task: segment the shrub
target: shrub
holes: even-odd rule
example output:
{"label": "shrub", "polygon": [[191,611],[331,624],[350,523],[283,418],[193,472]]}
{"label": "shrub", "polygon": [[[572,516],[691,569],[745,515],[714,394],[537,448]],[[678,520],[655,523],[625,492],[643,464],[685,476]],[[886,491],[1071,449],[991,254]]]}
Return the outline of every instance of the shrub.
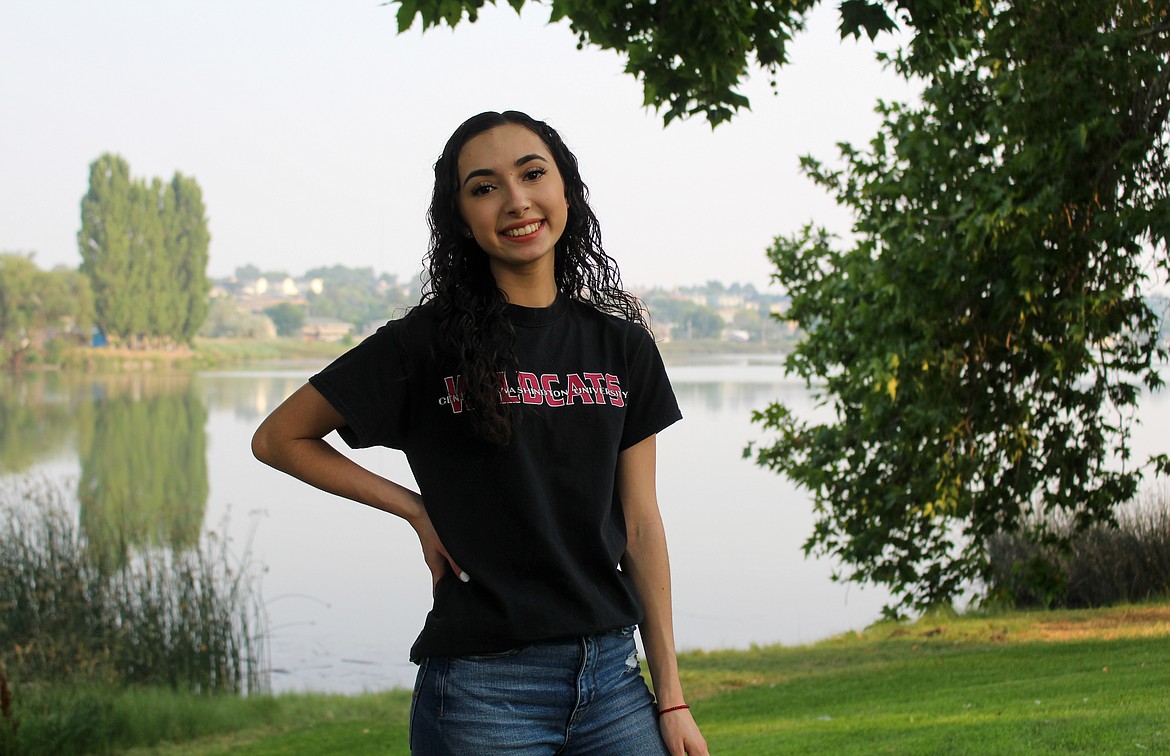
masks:
{"label": "shrub", "polygon": [[[1002,601],[1018,607],[1098,607],[1145,600],[1170,595],[1170,491],[1148,493],[1120,511],[1115,525],[1097,524],[1073,539],[1069,548],[1064,550],[1043,543],[1045,538],[1027,538],[1018,533],[1001,533],[989,542],[990,577],[987,594],[991,601]],[[1028,526],[1031,532],[1063,535],[1072,532],[1072,522],[1047,517],[1032,519]]]}

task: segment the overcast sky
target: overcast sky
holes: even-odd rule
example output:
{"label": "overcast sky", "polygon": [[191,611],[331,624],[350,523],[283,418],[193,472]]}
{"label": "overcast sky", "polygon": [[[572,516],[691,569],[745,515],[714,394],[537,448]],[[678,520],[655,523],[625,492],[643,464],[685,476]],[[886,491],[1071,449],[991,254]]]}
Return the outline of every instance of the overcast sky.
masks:
{"label": "overcast sky", "polygon": [[530,6],[520,18],[508,7],[484,9],[477,24],[395,34],[394,7],[371,0],[3,0],[0,17],[0,251],[32,252],[41,267],[80,264],[76,235],[89,164],[107,150],[124,156],[135,177],[193,176],[202,188],[212,234],[209,273],[220,278],[247,263],[296,275],[317,266],[337,263],[410,277],[419,269],[427,239],[424,217],[433,178],[432,166],[447,137],[463,119],[482,110],[520,109],[553,124],[578,156],[605,238],[629,285],[689,285],[713,279],[767,286],[770,270],[764,253],[774,236],[792,232],[811,219],[845,232],[850,219],[797,170],[801,154],[835,159],[837,141],[866,142],[878,124],[872,108],[877,99],[907,99],[911,90],[874,62],[870,43],[838,40],[835,2],[823,5],[792,49],[792,63],[781,71],[775,97],[764,75],[755,75],[743,88],[753,107],[713,132],[704,120],[679,121],[664,129],[659,114],[643,109],[641,85],[622,71],[622,57],[593,49],[579,50],[567,24],[549,25],[546,6]]}

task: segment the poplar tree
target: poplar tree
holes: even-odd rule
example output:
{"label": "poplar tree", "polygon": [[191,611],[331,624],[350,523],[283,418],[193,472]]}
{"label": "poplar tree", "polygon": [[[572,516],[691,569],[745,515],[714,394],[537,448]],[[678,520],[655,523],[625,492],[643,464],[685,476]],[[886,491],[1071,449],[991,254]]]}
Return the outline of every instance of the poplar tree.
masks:
{"label": "poplar tree", "polygon": [[134,343],[145,345],[146,341],[162,336],[160,329],[160,316],[165,304],[165,286],[163,279],[167,271],[164,244],[165,233],[159,203],[157,178],[150,185],[140,179],[131,182],[131,219],[129,224],[130,246],[130,265],[119,296],[129,300],[131,313],[130,330],[124,334],[132,338]]}
{"label": "poplar tree", "polygon": [[81,203],[81,228],[78,235],[79,249],[82,259],[81,271],[89,277],[94,297],[95,322],[113,341],[135,333],[134,309],[136,296],[131,279],[133,264],[132,249],[134,210],[129,165],[121,156],[106,153],[90,165],[89,188]]}
{"label": "poplar tree", "polygon": [[176,340],[190,343],[206,319],[210,308],[210,281],[206,273],[209,257],[210,234],[201,190],[195,179],[176,172],[168,187],[168,199],[169,217],[167,243],[170,258],[173,262],[172,278],[177,288],[177,311],[182,316],[173,335]]}
{"label": "poplar tree", "polygon": [[112,341],[190,342],[208,313],[209,282],[206,275],[210,238],[200,189],[196,181],[177,172],[169,183],[131,179],[127,162],[120,156],[105,154],[90,166],[90,187],[81,204],[82,225],[78,235],[83,270],[93,283],[98,325]]}

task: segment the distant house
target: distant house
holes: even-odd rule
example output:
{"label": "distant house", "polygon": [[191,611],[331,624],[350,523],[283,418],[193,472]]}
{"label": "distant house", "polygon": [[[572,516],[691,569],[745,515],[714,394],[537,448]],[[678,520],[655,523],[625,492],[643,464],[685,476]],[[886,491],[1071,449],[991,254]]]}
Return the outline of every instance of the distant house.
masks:
{"label": "distant house", "polygon": [[234,277],[213,281],[213,291],[230,294],[243,301],[261,300],[270,301],[293,300],[303,301],[309,292],[319,295],[325,290],[324,280],[318,277],[310,279],[295,279],[290,276],[285,276],[278,281],[272,280],[264,276],[242,280]]}
{"label": "distant house", "polygon": [[270,287],[269,280],[265,277],[261,276],[253,281],[242,283],[242,293],[247,296],[261,296],[266,295]]}
{"label": "distant house", "polygon": [[328,318],[309,317],[300,332],[306,339],[319,341],[334,342],[343,340],[352,334],[355,329],[351,323]]}

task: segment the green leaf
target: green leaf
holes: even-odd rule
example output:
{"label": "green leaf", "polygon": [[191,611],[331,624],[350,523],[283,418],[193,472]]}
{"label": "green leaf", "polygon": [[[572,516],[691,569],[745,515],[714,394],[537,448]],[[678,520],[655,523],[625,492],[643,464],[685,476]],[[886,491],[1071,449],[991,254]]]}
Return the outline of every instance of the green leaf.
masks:
{"label": "green leaf", "polygon": [[859,38],[863,29],[872,41],[882,31],[893,31],[897,29],[897,25],[880,4],[861,0],[843,0],[839,6],[841,19],[839,30],[842,39],[848,36]]}
{"label": "green leaf", "polygon": [[398,31],[400,34],[406,32],[412,27],[415,17],[418,13],[418,4],[417,0],[399,0],[399,7],[396,16]]}

